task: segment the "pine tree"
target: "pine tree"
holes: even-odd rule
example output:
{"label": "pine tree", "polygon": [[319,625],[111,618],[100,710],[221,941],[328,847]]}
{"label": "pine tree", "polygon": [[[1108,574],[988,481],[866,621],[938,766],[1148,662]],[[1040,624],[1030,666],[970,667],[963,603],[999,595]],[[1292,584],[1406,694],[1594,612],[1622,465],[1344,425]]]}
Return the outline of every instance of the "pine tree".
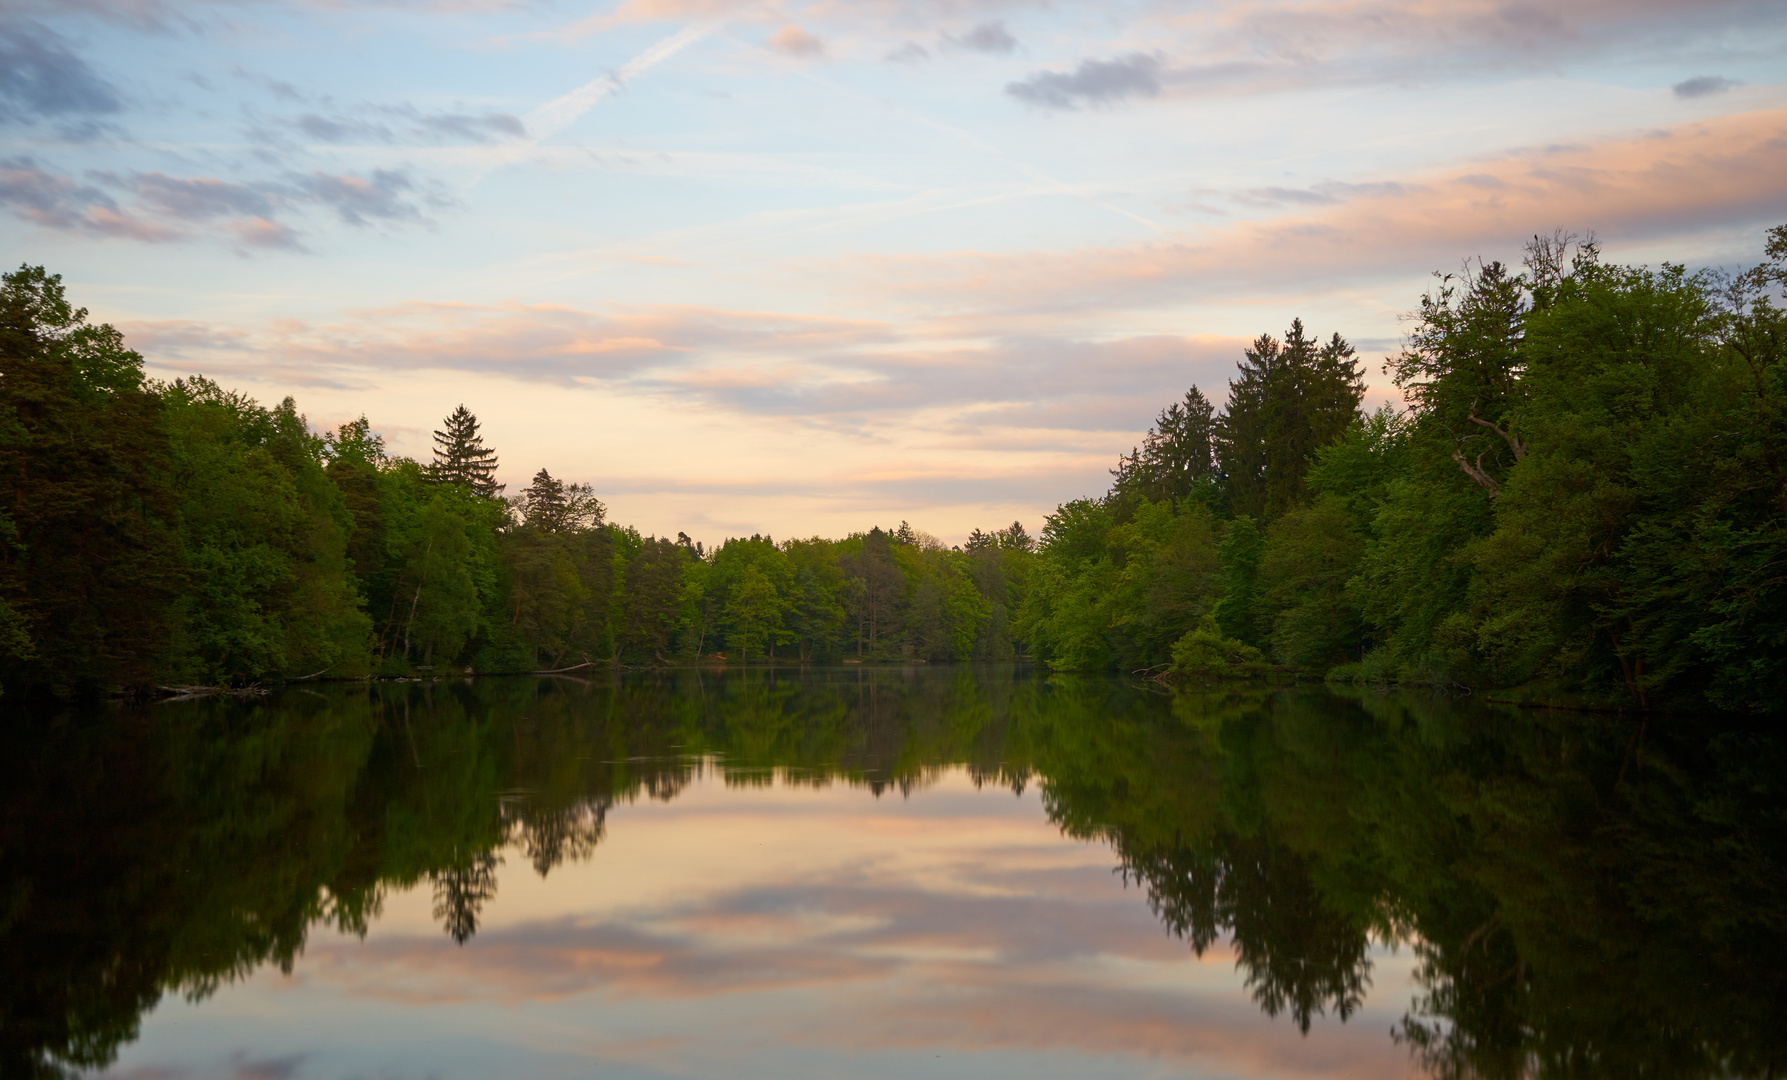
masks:
{"label": "pine tree", "polygon": [[434,460],[429,470],[430,477],[438,483],[457,484],[484,498],[495,498],[504,488],[494,480],[499,461],[494,450],[484,446],[477,419],[461,404],[445,421],[444,429],[433,432],[435,445]]}
{"label": "pine tree", "polygon": [[[1154,501],[1185,498],[1215,476],[1215,423],[1212,405],[1194,385],[1183,398],[1161,412],[1141,447],[1120,458],[1110,499],[1130,509],[1139,498]],[[1126,520],[1130,510],[1119,511],[1119,518]]]}
{"label": "pine tree", "polygon": [[548,470],[542,468],[535,476],[523,496],[526,519],[528,524],[544,531],[553,532],[561,531],[565,528],[567,504],[564,483],[551,476]]}
{"label": "pine tree", "polygon": [[1294,320],[1282,343],[1264,334],[1245,352],[1238,380],[1231,382],[1228,408],[1216,427],[1216,450],[1228,489],[1230,510],[1261,518],[1274,517],[1302,496],[1304,476],[1317,450],[1341,438],[1356,416],[1364,392],[1364,377],[1351,346],[1336,333],[1324,346],[1307,335],[1300,319]]}
{"label": "pine tree", "polygon": [[528,525],[544,532],[571,532],[587,530],[600,526],[605,518],[606,507],[593,494],[589,485],[564,482],[551,476],[548,470],[541,468],[520,498],[520,505]]}

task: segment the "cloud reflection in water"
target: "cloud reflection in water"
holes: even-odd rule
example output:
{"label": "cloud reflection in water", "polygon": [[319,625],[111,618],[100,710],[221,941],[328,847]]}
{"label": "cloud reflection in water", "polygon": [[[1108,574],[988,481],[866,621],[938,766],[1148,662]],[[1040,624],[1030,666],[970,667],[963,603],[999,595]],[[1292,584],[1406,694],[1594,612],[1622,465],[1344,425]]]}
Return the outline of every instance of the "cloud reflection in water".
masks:
{"label": "cloud reflection in water", "polygon": [[389,895],[366,940],[315,933],[291,977],[267,969],[200,1008],[166,1005],[146,1021],[142,1040],[124,1051],[114,1076],[229,1075],[208,1069],[240,1045],[308,1050],[324,1030],[330,1047],[295,1075],[485,1075],[493,1063],[508,1075],[609,1075],[617,1066],[676,1076],[926,1075],[1375,1077],[1408,1075],[1412,1062],[1385,1034],[1407,1004],[1407,957],[1376,956],[1377,991],[1349,1024],[1319,1023],[1305,1039],[1288,1019],[1261,1016],[1222,944],[1197,957],[1162,929],[1137,888],[1124,886],[1109,846],[1063,837],[1036,794],[976,787],[961,768],[907,797],[842,786],[734,787],[707,770],[671,802],[642,801],[609,809],[603,842],[590,860],[558,866],[544,879],[511,847],[477,933],[460,948],[440,932],[428,883]]}

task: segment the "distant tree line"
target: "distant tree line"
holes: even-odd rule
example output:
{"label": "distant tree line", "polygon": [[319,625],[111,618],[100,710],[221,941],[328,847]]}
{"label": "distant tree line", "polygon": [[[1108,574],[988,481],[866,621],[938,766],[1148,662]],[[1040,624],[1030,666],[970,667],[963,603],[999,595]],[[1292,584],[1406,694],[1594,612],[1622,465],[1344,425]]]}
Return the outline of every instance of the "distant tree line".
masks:
{"label": "distant tree line", "polygon": [[36,267],[6,275],[0,302],[0,474],[9,490],[0,499],[0,679],[8,689],[67,693],[321,677],[550,670],[589,663],[854,659],[1009,659],[1021,648],[1011,630],[1035,545],[1017,522],[953,550],[905,523],[836,540],[730,539],[711,551],[687,537],[657,538],[611,522],[591,489],[539,470],[525,489],[505,498],[476,418],[461,405],[436,433],[432,462],[391,456],[365,417],[316,434],[289,398],[270,410],[201,376],[156,383],[113,327],[93,324],[67,301],[60,279]]}
{"label": "distant tree line", "polygon": [[1161,414],[1143,443],[1120,458],[1107,494],[1060,505],[1034,543],[1019,523],[949,547],[904,523],[835,539],[731,538],[715,549],[614,524],[591,489],[539,471],[525,490],[505,498],[475,417],[462,406],[445,421],[428,464],[389,455],[365,417],[318,436],[288,399],[271,410],[200,377],[154,383],[117,332],[68,305],[59,278],[30,267],[6,275],[0,313],[0,505],[0,682],[60,691],[438,671],[541,671],[594,662],[897,660],[1035,659],[1062,670],[1173,670],[1186,677],[1293,669],[1344,678],[1500,688],[1542,701],[1774,711],[1787,696],[1787,312],[1787,225],[1769,232],[1766,263],[1739,276],[1604,265],[1593,243],[1536,237],[1521,272],[1493,262],[1442,277],[1421,301],[1403,350],[1387,364],[1408,406],[1363,415],[1364,375],[1353,348],[1337,333],[1324,342],[1299,322],[1248,347],[1221,411],[1195,387]]}

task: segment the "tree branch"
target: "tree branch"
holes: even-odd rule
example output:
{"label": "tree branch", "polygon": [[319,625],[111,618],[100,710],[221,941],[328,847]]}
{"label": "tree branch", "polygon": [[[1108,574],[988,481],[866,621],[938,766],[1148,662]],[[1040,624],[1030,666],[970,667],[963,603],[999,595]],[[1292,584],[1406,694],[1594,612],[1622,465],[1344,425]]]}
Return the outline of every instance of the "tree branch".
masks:
{"label": "tree branch", "polygon": [[1495,498],[1499,493],[1499,484],[1480,467],[1483,455],[1479,455],[1474,466],[1460,451],[1456,450],[1450,456],[1474,482],[1488,491],[1490,498]]}
{"label": "tree branch", "polygon": [[1511,434],[1512,419],[1507,431],[1492,422],[1479,417],[1475,414],[1475,402],[1473,402],[1468,418],[1473,423],[1490,430],[1501,436],[1508,445],[1513,453],[1517,463],[1524,460],[1526,450],[1525,445]]}

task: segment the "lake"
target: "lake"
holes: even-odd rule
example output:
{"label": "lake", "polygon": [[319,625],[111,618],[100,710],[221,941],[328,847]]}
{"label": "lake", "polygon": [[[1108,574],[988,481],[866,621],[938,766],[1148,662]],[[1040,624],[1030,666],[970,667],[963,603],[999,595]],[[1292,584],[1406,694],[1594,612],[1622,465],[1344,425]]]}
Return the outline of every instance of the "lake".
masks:
{"label": "lake", "polygon": [[1777,732],[1733,721],[1523,711],[1429,693],[1221,685],[1176,691],[1138,679],[1049,675],[1012,665],[707,671],[289,687],[264,698],[6,712],[0,880],[0,1073],[134,1078],[685,1077],[1693,1077],[1777,1075],[1787,1060],[1787,753]]}

